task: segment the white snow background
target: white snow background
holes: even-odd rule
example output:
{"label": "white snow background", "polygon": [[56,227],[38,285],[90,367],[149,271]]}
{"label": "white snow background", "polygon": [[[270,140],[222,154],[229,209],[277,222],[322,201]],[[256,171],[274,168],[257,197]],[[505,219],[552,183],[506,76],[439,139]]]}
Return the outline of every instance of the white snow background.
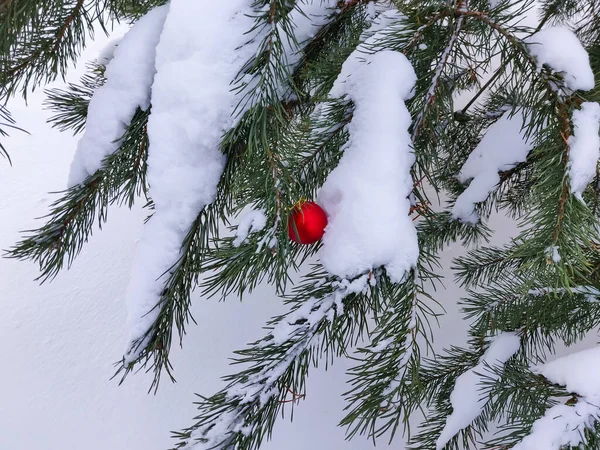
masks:
{"label": "white snow background", "polygon": [[[189,425],[195,413],[193,393],[212,394],[223,386],[219,377],[234,370],[228,364],[232,351],[261,336],[261,328],[269,317],[283,311],[281,303],[268,286],[261,287],[241,303],[234,297],[224,303],[195,297],[193,311],[199,326],[189,326],[183,350],[174,346],[172,356],[178,383],[172,384],[164,379],[156,396],[146,394],[151,378],[142,374],[133,375],[121,386],[110,378],[114,371],[112,363],[121,357],[126,334],[126,308],[124,300],[136,243],[141,234],[145,211],[112,208],[105,229],[96,232],[70,270],[62,273],[52,282],[40,286],[35,280],[38,268],[31,263],[0,259],[0,427],[0,450],[163,450],[173,445],[168,432]],[[19,239],[20,230],[35,228],[43,223],[34,218],[44,215],[55,196],[46,193],[63,188],[77,143],[71,135],[53,130],[44,122],[52,114],[42,109],[43,93],[39,89],[30,97],[28,107],[18,98],[8,105],[20,125],[32,134],[15,133],[5,142],[14,162],[11,168],[5,160],[0,160],[0,249],[8,249]],[[358,438],[346,443],[343,429],[335,426],[343,416],[346,361],[339,360],[329,371],[313,370],[309,376],[306,399],[295,409],[293,424],[286,418],[277,422],[273,440],[263,446],[263,450],[335,450],[363,450],[373,447],[366,439]],[[463,292],[453,284],[451,274],[446,270],[446,289],[435,294],[449,313],[440,320],[441,328],[436,337],[436,348],[464,342],[465,332],[456,304]],[[77,70],[70,71],[69,80],[76,81],[83,70],[84,62],[96,57],[109,39],[99,33],[97,40],[86,49]],[[507,218],[493,217],[491,225],[500,231],[493,241],[502,243],[514,230],[514,226]],[[442,254],[442,262],[448,267],[451,259],[463,250],[455,245]],[[389,448],[382,439],[376,448],[403,449],[398,437]],[[594,336],[576,348],[593,347]],[[123,33],[120,27],[111,38]]]}

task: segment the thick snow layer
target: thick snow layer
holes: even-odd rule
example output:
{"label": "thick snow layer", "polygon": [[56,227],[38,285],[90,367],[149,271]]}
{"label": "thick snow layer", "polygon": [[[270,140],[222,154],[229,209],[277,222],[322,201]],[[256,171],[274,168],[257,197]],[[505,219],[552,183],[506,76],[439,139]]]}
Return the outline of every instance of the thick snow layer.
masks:
{"label": "thick snow layer", "polygon": [[351,277],[380,266],[385,266],[392,280],[399,282],[418,259],[418,247],[416,231],[409,215],[410,205],[408,198],[414,186],[410,173],[414,158],[408,129],[412,121],[404,102],[410,95],[416,79],[415,71],[404,55],[390,51],[367,55],[359,48],[346,61],[330,93],[331,97],[348,96],[354,103],[353,121],[348,125],[349,139],[339,164],[329,175],[319,195],[319,200],[329,217],[320,254],[321,262],[327,271],[342,278]]}
{"label": "thick snow layer", "polygon": [[531,433],[511,449],[516,450],[559,450],[566,446],[571,447],[578,447],[582,440],[583,434],[586,428],[591,428],[595,420],[600,419],[600,411],[597,406],[581,399],[575,406],[569,406],[560,404],[548,409],[543,417],[534,422]]}
{"label": "thick snow layer", "polygon": [[486,200],[489,195],[500,181],[498,172],[508,170],[515,167],[519,163],[525,161],[532,148],[531,143],[526,139],[522,129],[524,117],[519,111],[510,117],[510,112],[505,112],[500,119],[489,127],[482,139],[475,149],[469,156],[458,175],[458,179],[462,184],[471,180],[470,184],[457,199],[452,211],[453,217],[467,223],[476,223],[479,219],[474,209],[476,203]]}
{"label": "thick snow layer", "polygon": [[576,196],[581,199],[582,193],[595,176],[596,172],[596,168],[600,154],[600,104],[593,102],[586,102],[581,105],[581,109],[573,111],[573,134],[569,139],[569,147],[570,145],[568,168],[570,180],[571,192]]}
{"label": "thick snow layer", "polygon": [[477,365],[459,376],[456,381],[453,392],[450,397],[453,410],[448,419],[436,443],[436,449],[440,450],[460,431],[473,422],[479,415],[487,402],[487,398],[481,392],[482,382],[497,379],[497,374],[491,371],[490,367],[502,365],[519,350],[520,340],[517,334],[507,332],[494,337],[489,347]]}
{"label": "thick snow layer", "polygon": [[264,210],[250,210],[243,214],[237,229],[236,236],[233,242],[234,247],[239,247],[247,238],[250,233],[262,230],[266,225],[267,219]]}
{"label": "thick snow layer", "polygon": [[[105,72],[106,83],[95,92],[89,104],[85,133],[78,144],[76,153],[72,163],[68,181],[69,187],[82,182],[100,168],[103,159],[112,153],[119,147],[121,139],[138,107],[146,110],[150,104],[150,92],[155,72],[155,51],[169,6],[162,6],[154,9],[139,20],[122,39],[114,50]],[[107,58],[106,54],[100,57]]]}
{"label": "thick snow layer", "polygon": [[574,392],[589,399],[600,399],[600,348],[599,346],[577,352],[557,359],[549,363],[537,367],[533,369],[534,372],[542,375],[552,382],[566,387],[569,392]]}
{"label": "thick snow layer", "polygon": [[155,209],[140,241],[127,296],[129,312],[128,325],[130,336],[126,361],[135,360],[144,344],[131,347],[135,341],[142,339],[161,311],[158,304],[168,271],[178,260],[182,243],[192,224],[203,207],[213,201],[225,161],[219,147],[222,135],[234,122],[232,115],[238,100],[231,83],[246,62],[256,51],[257,40],[249,41],[248,31],[253,27],[251,0],[232,0],[225,2],[192,2],[185,0],[173,0],[157,47],[155,80],[152,89],[152,112],[147,126],[150,140],[147,177]]}
{"label": "thick snow layer", "polygon": [[549,363],[533,368],[533,372],[540,374],[552,382],[566,387],[568,391],[584,396],[573,406],[561,404],[555,406],[546,411],[545,415],[534,423],[530,434],[521,441],[514,449],[521,450],[558,450],[564,446],[578,447],[581,442],[584,430],[593,426],[595,420],[600,419],[600,359],[600,347],[594,347],[559,358]]}
{"label": "thick snow layer", "polygon": [[595,87],[594,74],[590,65],[589,55],[575,34],[567,28],[561,27],[551,27],[542,30],[532,36],[527,40],[528,48],[531,53],[537,60],[540,67],[545,64],[549,66],[555,71],[563,74],[566,86],[572,90],[591,90]]}

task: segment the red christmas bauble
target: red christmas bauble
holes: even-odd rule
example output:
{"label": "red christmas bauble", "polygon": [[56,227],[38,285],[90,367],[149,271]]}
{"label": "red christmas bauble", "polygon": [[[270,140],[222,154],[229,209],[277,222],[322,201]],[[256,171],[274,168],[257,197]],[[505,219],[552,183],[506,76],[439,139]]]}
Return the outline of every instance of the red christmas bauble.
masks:
{"label": "red christmas bauble", "polygon": [[316,203],[309,201],[304,201],[298,203],[293,209],[288,219],[288,235],[292,241],[302,244],[312,244],[318,241],[323,237],[325,228],[328,222],[327,217],[323,209]]}

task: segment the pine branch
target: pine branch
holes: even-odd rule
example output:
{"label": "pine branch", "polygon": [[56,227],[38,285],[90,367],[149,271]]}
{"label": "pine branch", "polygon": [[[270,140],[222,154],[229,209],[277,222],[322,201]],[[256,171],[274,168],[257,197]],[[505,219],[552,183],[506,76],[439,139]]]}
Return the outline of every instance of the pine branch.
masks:
{"label": "pine branch", "polygon": [[[419,113],[414,121],[412,136],[413,141],[417,140],[425,117],[433,103],[435,98],[435,93],[441,80],[441,76],[449,60],[450,54],[457,41],[463,25],[464,16],[461,15],[456,22],[453,32],[440,58],[430,83],[430,87],[425,95],[421,112]],[[434,19],[438,17],[437,15]]]}
{"label": "pine branch", "polygon": [[[15,121],[12,117],[9,111],[0,103],[0,138],[4,138],[9,136],[7,129],[20,131],[25,132],[26,131],[16,126]],[[9,164],[11,163],[11,159],[9,154],[1,140],[0,141],[0,155],[4,157],[8,160]]]}
{"label": "pine branch", "polygon": [[62,131],[72,129],[74,134],[79,134],[84,130],[87,118],[88,106],[91,99],[96,90],[105,83],[104,72],[104,67],[93,64],[88,64],[87,69],[87,73],[81,77],[79,84],[73,83],[69,83],[66,89],[55,88],[46,91],[47,98],[44,103],[45,107],[56,113],[47,120],[54,125],[52,126]]}
{"label": "pine branch", "polygon": [[[367,300],[369,287],[367,274],[349,282],[342,283],[331,280],[322,285],[323,273],[314,272],[305,286],[298,289],[298,295],[290,301],[293,306],[288,314],[273,319],[269,325],[270,331],[268,335],[245,350],[238,353],[239,357],[235,362],[247,365],[246,369],[224,378],[228,384],[226,388],[209,398],[202,397],[198,404],[199,414],[193,426],[173,436],[180,440],[175,448],[220,449],[256,450],[264,439],[271,434],[275,419],[289,399],[287,394],[303,392],[307,373],[310,363],[319,359],[321,355],[331,353],[342,354],[351,342],[343,332],[361,310]],[[319,336],[332,334],[320,344],[315,341]]]}
{"label": "pine branch", "polygon": [[416,339],[420,335],[428,345],[431,339],[428,330],[428,316],[435,317],[435,312],[419,298],[431,299],[419,284],[415,270],[404,285],[385,285],[381,288],[383,297],[391,299],[389,306],[377,320],[377,328],[369,334],[370,346],[359,349],[360,363],[351,369],[350,391],[345,393],[348,403],[345,409],[349,411],[339,424],[348,428],[347,435],[349,439],[358,434],[366,434],[374,440],[387,433],[391,443],[401,422],[407,432],[409,415],[419,406],[420,398],[418,373],[420,366],[420,350]]}
{"label": "pine branch", "polygon": [[0,81],[2,98],[7,98],[20,88],[25,96],[28,89],[53,80],[59,75],[64,76],[69,63],[76,59],[85,43],[86,36],[91,34],[94,25],[97,21],[102,24],[101,13],[104,5],[82,0],[68,2],[64,1],[40,6],[31,1],[10,3],[4,20],[0,20],[0,35],[4,40],[4,45],[0,49]]}
{"label": "pine branch", "polygon": [[[145,181],[147,137],[145,127],[149,113],[138,110],[130,126],[123,137],[123,142],[117,151],[105,159],[101,170],[87,178],[83,184],[77,185],[62,193],[62,197],[52,204],[50,213],[46,216],[47,224],[36,230],[28,230],[25,238],[7,253],[9,257],[20,259],[31,259],[39,264],[41,273],[38,279],[43,282],[55,277],[65,265],[69,267],[91,235],[96,222],[100,228],[107,219],[108,208],[111,204],[127,201],[131,205],[133,199],[145,191]],[[141,158],[137,155],[141,150],[144,154]]]}

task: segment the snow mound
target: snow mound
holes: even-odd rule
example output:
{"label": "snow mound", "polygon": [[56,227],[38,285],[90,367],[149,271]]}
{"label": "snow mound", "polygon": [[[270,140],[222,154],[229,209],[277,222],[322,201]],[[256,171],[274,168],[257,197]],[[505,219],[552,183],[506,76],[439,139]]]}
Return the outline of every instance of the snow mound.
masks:
{"label": "snow mound", "polygon": [[472,423],[481,413],[488,399],[481,394],[481,384],[485,381],[498,379],[497,373],[491,372],[490,368],[505,363],[519,350],[520,340],[516,333],[508,332],[494,337],[489,347],[477,365],[459,376],[456,380],[455,386],[450,398],[453,410],[448,419],[436,443],[436,450],[440,450],[460,431]]}
{"label": "snow mound", "polygon": [[537,60],[540,67],[545,64],[564,75],[565,83],[568,88],[574,90],[592,90],[595,85],[594,74],[590,64],[589,55],[575,34],[567,28],[561,27],[551,27],[542,30],[529,38],[526,42],[530,52]]}
{"label": "snow mound", "polygon": [[600,154],[600,137],[599,133],[600,123],[600,104],[593,102],[586,102],[581,105],[581,109],[573,111],[573,134],[569,139],[569,146],[570,146],[568,167],[571,191],[575,196],[581,199],[582,193],[595,176],[596,172],[596,168]]}
{"label": "snow mound", "polygon": [[457,177],[462,184],[471,180],[470,184],[457,199],[452,211],[453,217],[467,223],[476,223],[479,219],[474,209],[476,204],[486,200],[489,195],[500,182],[499,172],[514,168],[519,163],[525,161],[533,145],[527,140],[522,129],[524,119],[522,113],[518,112],[511,116],[509,112],[505,112],[498,121],[491,125],[476,148],[469,156]]}
{"label": "snow mound", "polygon": [[[346,61],[330,93],[331,97],[347,97],[354,102],[353,120],[347,127],[349,138],[338,166],[330,173],[319,194],[319,202],[329,216],[329,223],[326,229],[319,258],[328,272],[342,278],[351,278],[377,267],[384,266],[393,281],[399,282],[415,264],[419,254],[416,230],[409,215],[410,205],[408,198],[414,186],[410,172],[414,157],[408,130],[411,124],[411,116],[404,103],[410,96],[416,80],[416,75],[408,59],[400,53],[390,51],[368,54],[360,46]],[[377,39],[375,34],[365,45]]]}
{"label": "snow mound", "polygon": [[586,428],[592,428],[595,421],[600,420],[600,360],[600,347],[594,347],[555,360],[549,363],[533,368],[533,372],[542,375],[551,382],[565,386],[568,391],[576,393],[584,398],[577,398],[577,403],[572,406],[560,404],[548,409],[544,415],[534,423],[530,434],[512,449],[517,450],[558,450],[566,446],[577,447],[582,443],[582,437]]}
{"label": "snow mound", "polygon": [[181,245],[200,211],[214,200],[225,160],[219,148],[223,133],[234,123],[233,113],[238,101],[231,84],[243,66],[257,50],[258,39],[251,40],[247,34],[254,24],[252,0],[229,0],[225,2],[192,2],[184,0],[172,0],[156,55],[156,74],[152,90],[152,112],[148,122],[149,148],[147,177],[155,207],[153,216],[146,226],[138,248],[127,293],[129,344],[125,360],[129,362],[135,360],[149,338],[148,331],[160,313],[160,298],[169,271],[179,259]]}
{"label": "snow mound", "polygon": [[553,383],[565,386],[569,392],[574,392],[588,398],[600,398],[600,347],[595,347],[562,357],[533,369],[534,372],[542,375]]}
{"label": "snow mound", "polygon": [[[103,159],[117,150],[124,133],[138,107],[145,110],[149,107],[151,86],[155,75],[155,51],[168,9],[166,5],[154,9],[138,20],[115,47],[105,71],[106,83],[97,89],[89,103],[85,133],[79,142],[71,167],[68,179],[68,188],[81,183],[90,175],[94,174],[101,166]],[[101,58],[107,59],[109,54],[103,51]]]}

